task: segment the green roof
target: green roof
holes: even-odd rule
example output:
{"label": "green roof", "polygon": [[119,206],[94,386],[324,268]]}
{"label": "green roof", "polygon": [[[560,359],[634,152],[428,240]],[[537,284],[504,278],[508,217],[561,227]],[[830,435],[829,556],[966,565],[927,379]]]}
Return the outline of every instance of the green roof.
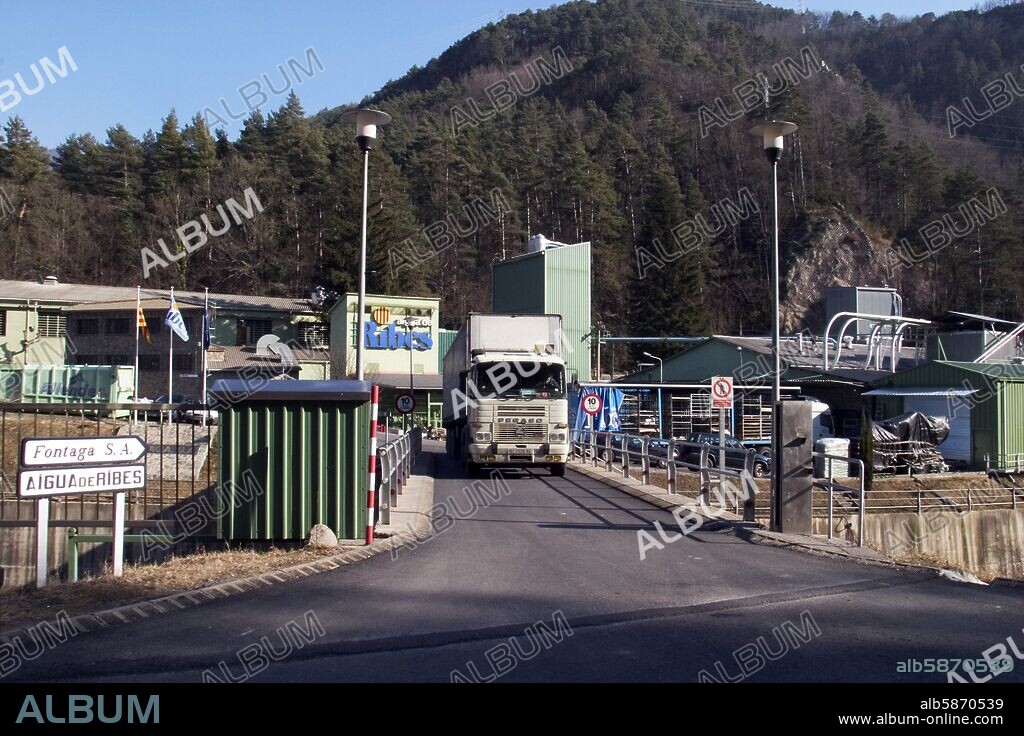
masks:
{"label": "green roof", "polygon": [[999,379],[1014,380],[1024,380],[1024,365],[997,363],[979,363],[944,361],[936,361],[937,363],[968,372],[976,373]]}

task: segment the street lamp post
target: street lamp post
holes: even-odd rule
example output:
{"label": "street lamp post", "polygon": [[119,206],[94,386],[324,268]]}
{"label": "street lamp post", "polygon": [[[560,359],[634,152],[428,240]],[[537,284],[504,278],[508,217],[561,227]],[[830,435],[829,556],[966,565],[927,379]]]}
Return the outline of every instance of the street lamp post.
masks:
{"label": "street lamp post", "polygon": [[370,109],[350,110],[342,115],[344,120],[355,124],[357,135],[357,143],[363,153],[363,191],[359,284],[356,324],[356,366],[357,380],[362,381],[364,377],[363,354],[364,350],[363,323],[365,319],[367,248],[369,161],[369,154],[377,140],[377,129],[391,122],[391,116],[386,113]]}
{"label": "street lamp post", "polygon": [[758,124],[750,130],[750,134],[762,139],[764,151],[771,167],[772,235],[772,307],[773,323],[772,327],[773,365],[773,386],[772,390],[773,404],[772,459],[772,506],[773,512],[772,527],[777,530],[779,521],[774,512],[781,494],[781,446],[780,427],[778,419],[781,399],[781,370],[780,273],[779,240],[778,178],[777,170],[784,148],[784,137],[798,131],[798,126],[792,123],[772,120]]}
{"label": "street lamp post", "polygon": [[662,398],[664,379],[663,366],[664,360],[648,352],[643,352],[644,356],[658,361],[659,365],[658,409],[658,426],[659,438],[664,437],[663,411]]}

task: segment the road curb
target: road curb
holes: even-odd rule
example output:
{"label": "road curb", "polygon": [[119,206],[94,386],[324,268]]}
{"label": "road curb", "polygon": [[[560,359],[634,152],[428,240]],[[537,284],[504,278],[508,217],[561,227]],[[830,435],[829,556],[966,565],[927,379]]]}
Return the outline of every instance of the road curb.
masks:
{"label": "road curb", "polygon": [[828,555],[861,562],[918,571],[927,571],[939,576],[943,572],[943,568],[896,561],[888,559],[870,548],[848,547],[824,539],[820,542],[810,543],[795,535],[780,534],[766,530],[762,525],[744,521],[741,517],[731,512],[724,511],[714,517],[701,511],[699,501],[692,497],[679,494],[671,495],[663,489],[653,486],[646,486],[639,480],[617,476],[609,476],[608,471],[588,465],[572,462],[569,469],[650,504],[663,510],[670,510],[689,505],[704,520],[725,524],[745,531],[769,544],[794,548],[814,554]]}
{"label": "road curb", "polygon": [[[160,615],[195,607],[205,603],[319,574],[333,571],[423,539],[433,532],[427,512],[433,504],[434,470],[434,456],[430,453],[420,453],[420,473],[411,477],[409,483],[422,483],[417,510],[410,512],[415,518],[413,528],[398,532],[388,532],[389,527],[378,527],[390,535],[371,545],[349,550],[327,558],[231,580],[202,588],[180,592],[109,609],[76,615],[69,620],[79,634],[141,621]],[[0,644],[10,644],[14,638],[30,639],[36,635],[33,630],[37,624],[0,632]]]}

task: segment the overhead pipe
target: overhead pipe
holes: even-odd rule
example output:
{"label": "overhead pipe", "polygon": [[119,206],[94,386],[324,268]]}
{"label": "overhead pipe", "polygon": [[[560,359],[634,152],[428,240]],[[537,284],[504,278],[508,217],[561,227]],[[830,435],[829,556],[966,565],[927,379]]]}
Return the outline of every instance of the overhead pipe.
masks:
{"label": "overhead pipe", "polygon": [[861,320],[876,323],[898,325],[902,324],[924,326],[929,326],[933,323],[928,320],[910,318],[899,316],[882,316],[875,314],[871,314],[852,312],[840,312],[833,316],[826,328],[825,335],[825,348],[823,358],[823,370],[829,370],[829,337],[836,322],[842,318],[848,318],[837,338],[838,344],[835,361],[836,367],[841,358],[843,337],[846,331],[852,323]]}

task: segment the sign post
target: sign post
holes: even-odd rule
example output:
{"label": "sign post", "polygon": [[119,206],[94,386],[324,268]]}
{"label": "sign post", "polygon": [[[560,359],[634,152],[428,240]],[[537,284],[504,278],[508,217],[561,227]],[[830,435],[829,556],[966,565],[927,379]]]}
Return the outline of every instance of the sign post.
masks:
{"label": "sign post", "polygon": [[582,399],[581,404],[583,411],[587,414],[588,420],[588,438],[589,442],[594,449],[594,461],[596,464],[597,444],[594,435],[594,429],[595,417],[599,415],[603,409],[603,401],[598,394],[591,393],[585,395]]}
{"label": "sign post", "polygon": [[79,495],[114,491],[113,526],[113,563],[115,576],[123,576],[124,540],[126,491],[146,488],[146,464],[140,463],[148,449],[144,441],[134,436],[123,437],[55,438],[29,438],[23,440],[19,459],[18,498],[37,498],[36,583],[39,588],[45,587],[48,575],[48,548],[50,499],[55,496]]}
{"label": "sign post", "polygon": [[[712,381],[712,408],[718,408],[719,430],[719,441],[718,466],[720,471],[724,471],[726,467],[726,456],[725,449],[726,431],[725,427],[727,410],[733,410],[734,404],[734,385],[732,377],[714,377]],[[721,484],[723,475],[719,473],[719,487]]]}

